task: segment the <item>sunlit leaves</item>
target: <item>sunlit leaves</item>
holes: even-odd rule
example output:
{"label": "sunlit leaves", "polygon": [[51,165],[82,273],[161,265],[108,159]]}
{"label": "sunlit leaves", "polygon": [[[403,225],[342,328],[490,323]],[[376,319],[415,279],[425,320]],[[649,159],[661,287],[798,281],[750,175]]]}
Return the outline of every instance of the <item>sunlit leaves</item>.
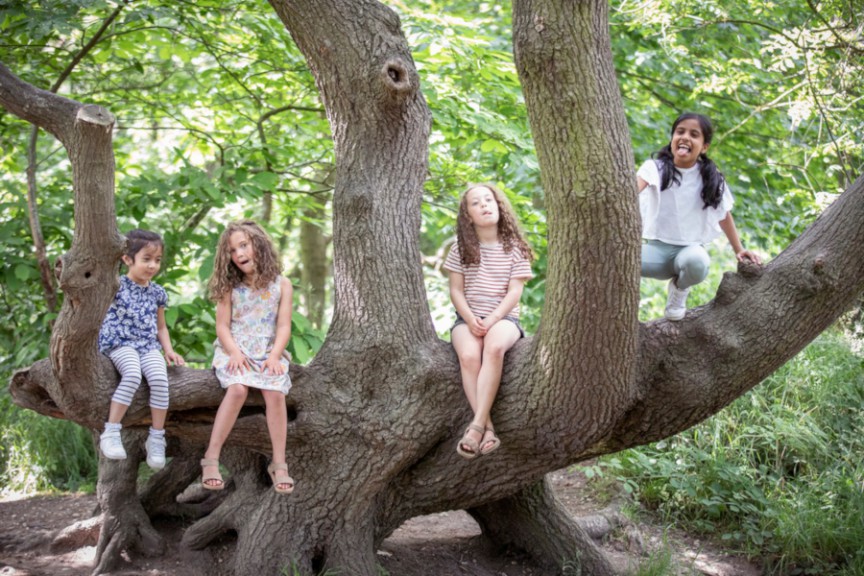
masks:
{"label": "sunlit leaves", "polygon": [[841,191],[864,167],[861,143],[864,139],[864,107],[849,104],[859,101],[864,71],[862,60],[861,24],[864,7],[842,2],[807,3],[803,0],[787,3],[739,0],[717,3],[687,3],[676,0],[623,0],[613,7],[613,38],[623,91],[627,104],[637,159],[641,160],[665,143],[669,124],[680,111],[701,111],[713,118],[717,132],[710,152],[729,178],[737,197],[736,214],[746,237],[757,238],[765,250],[780,251],[822,208],[818,199]]}

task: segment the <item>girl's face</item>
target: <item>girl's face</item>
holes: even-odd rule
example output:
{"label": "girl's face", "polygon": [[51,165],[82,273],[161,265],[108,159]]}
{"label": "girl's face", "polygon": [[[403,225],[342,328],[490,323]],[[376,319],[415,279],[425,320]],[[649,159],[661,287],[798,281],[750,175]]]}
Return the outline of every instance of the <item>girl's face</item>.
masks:
{"label": "girl's face", "polygon": [[245,276],[249,276],[254,275],[256,269],[255,265],[253,244],[247,234],[241,231],[236,231],[231,233],[229,240],[229,248],[232,261]]}
{"label": "girl's face", "polygon": [[673,132],[670,144],[675,166],[681,168],[689,168],[695,165],[703,152],[707,152],[709,145],[705,143],[704,135],[698,119],[690,118],[681,121],[675,128]]}
{"label": "girl's face", "polygon": [[127,255],[123,255],[122,259],[128,268],[127,276],[134,282],[139,285],[144,286],[148,285],[150,281],[160,270],[163,250],[161,246],[157,244],[147,244],[142,248],[131,258]]}
{"label": "girl's face", "polygon": [[477,186],[466,193],[465,200],[469,217],[475,227],[482,227],[497,226],[499,218],[499,208],[494,193],[488,188],[481,186]]}

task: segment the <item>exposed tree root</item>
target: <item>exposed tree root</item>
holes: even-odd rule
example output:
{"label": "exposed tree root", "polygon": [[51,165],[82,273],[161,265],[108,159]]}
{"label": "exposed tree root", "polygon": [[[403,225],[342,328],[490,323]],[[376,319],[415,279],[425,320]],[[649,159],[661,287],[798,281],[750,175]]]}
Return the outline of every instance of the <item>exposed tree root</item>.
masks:
{"label": "exposed tree root", "polygon": [[341,526],[336,530],[334,537],[327,551],[327,561],[326,568],[347,576],[362,576],[379,573],[377,558],[375,553],[374,538],[374,530],[371,524],[372,514],[364,507],[360,509],[356,509],[345,515],[340,521]]}
{"label": "exposed tree root", "polygon": [[201,494],[201,499],[197,502],[193,503],[189,500],[178,502],[178,495],[188,490],[190,486],[200,475],[199,457],[195,456],[173,457],[164,469],[153,475],[143,490],[140,495],[140,501],[150,518],[154,518],[158,516],[178,516],[188,518],[197,518],[211,511],[218,503],[212,506],[201,503],[210,501],[206,499],[207,494]]}
{"label": "exposed tree root", "polygon": [[546,478],[511,497],[476,508],[468,510],[478,523],[486,536],[499,544],[515,546],[528,552],[536,561],[562,570],[575,565],[584,573],[594,576],[615,576],[615,571],[603,552],[594,543],[589,535],[567,511],[563,505],[555,496]]}
{"label": "exposed tree root", "polygon": [[103,513],[103,521],[97,545],[94,574],[108,573],[120,564],[122,551],[135,551],[147,556],[161,555],[165,549],[165,542],[154,528],[138,497],[136,488],[138,468],[143,456],[142,444],[147,431],[124,430],[124,443],[127,453],[127,460],[112,461],[100,456],[99,469],[99,481],[97,487],[97,497]]}
{"label": "exposed tree root", "polygon": [[50,549],[52,553],[61,553],[77,549],[86,546],[98,545],[99,535],[103,522],[102,516],[98,515],[75,523],[61,530],[54,535],[50,545]]}
{"label": "exposed tree root", "polygon": [[223,451],[221,462],[231,470],[231,476],[225,476],[225,489],[221,491],[212,491],[214,498],[218,499],[215,509],[209,514],[191,525],[185,532],[181,542],[183,546],[192,549],[204,549],[212,542],[230,532],[239,532],[242,523],[249,515],[257,499],[248,498],[250,492],[258,492],[257,468],[261,458],[244,450],[228,448]]}

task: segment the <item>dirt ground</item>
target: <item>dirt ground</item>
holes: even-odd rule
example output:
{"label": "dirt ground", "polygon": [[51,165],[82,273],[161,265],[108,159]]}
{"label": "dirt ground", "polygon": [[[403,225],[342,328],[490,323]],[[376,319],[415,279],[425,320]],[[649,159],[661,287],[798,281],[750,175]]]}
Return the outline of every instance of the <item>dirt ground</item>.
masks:
{"label": "dirt ground", "polygon": [[[478,525],[463,511],[452,511],[411,519],[386,540],[377,552],[380,563],[390,576],[553,576],[554,572],[544,569],[517,551],[496,549],[481,537]],[[96,507],[95,495],[67,496],[41,496],[20,500],[0,501],[0,576],[82,576],[91,574],[95,553],[96,527],[88,541],[52,550],[49,545],[59,531],[75,522],[88,519]],[[616,568],[624,575],[665,549],[672,551],[676,574],[683,576],[760,576],[759,567],[742,558],[729,555],[713,543],[700,540],[641,518],[636,526],[614,530],[600,543]],[[231,574],[231,541],[202,551],[191,551],[178,547],[183,528],[181,524],[162,524],[156,523],[157,529],[168,534],[166,555],[158,558],[127,558],[126,564],[113,574],[120,576],[210,576]],[[585,479],[578,472],[558,471],[550,477],[556,493],[572,513],[582,516],[594,514],[603,507],[585,484]],[[215,562],[216,569],[206,569]]]}

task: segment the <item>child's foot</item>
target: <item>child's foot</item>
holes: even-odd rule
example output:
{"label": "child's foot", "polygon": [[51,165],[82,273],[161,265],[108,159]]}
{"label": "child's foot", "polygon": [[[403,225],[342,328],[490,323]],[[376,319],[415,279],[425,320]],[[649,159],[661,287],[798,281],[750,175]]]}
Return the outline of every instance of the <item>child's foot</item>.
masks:
{"label": "child's foot", "polygon": [[165,455],[166,449],[166,442],[163,436],[157,436],[150,434],[145,443],[145,450],[147,455],[146,460],[149,467],[154,470],[160,470],[165,467],[166,461]]}
{"label": "child's foot", "polygon": [[283,463],[278,464],[272,463],[268,466],[268,471],[271,477],[276,492],[282,494],[290,494],[294,489],[294,480],[289,476],[287,471],[288,469],[287,464]]}
{"label": "child's foot", "polygon": [[480,455],[486,455],[494,451],[500,447],[501,443],[495,432],[494,428],[491,426],[486,426],[480,445]]}
{"label": "child's foot", "polygon": [[668,320],[675,321],[683,319],[686,313],[686,302],[689,291],[689,288],[685,289],[679,289],[675,283],[674,277],[668,284],[668,293],[667,302],[665,310],[665,316]]}
{"label": "child's foot", "polygon": [[122,443],[121,435],[119,430],[105,430],[100,436],[100,450],[106,458],[114,460],[123,460],[128,457]]}
{"label": "child's foot", "polygon": [[464,458],[469,460],[477,457],[480,453],[480,442],[485,431],[483,427],[472,423],[468,427],[457,445],[457,453]]}
{"label": "child's foot", "polygon": [[202,469],[202,487],[207,490],[214,490],[216,491],[224,489],[224,481],[219,470],[219,461],[216,459],[203,458],[200,462]]}

